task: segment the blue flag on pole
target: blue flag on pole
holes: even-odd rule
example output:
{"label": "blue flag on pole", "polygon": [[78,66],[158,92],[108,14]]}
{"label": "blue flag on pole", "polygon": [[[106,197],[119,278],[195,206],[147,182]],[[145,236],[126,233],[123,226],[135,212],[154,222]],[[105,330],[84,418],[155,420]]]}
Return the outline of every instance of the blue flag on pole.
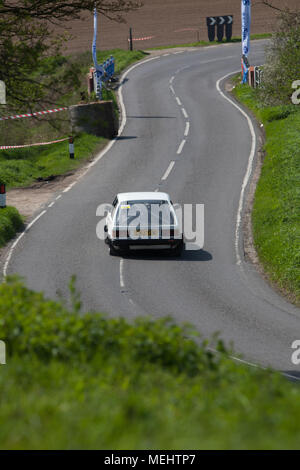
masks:
{"label": "blue flag on pole", "polygon": [[95,73],[96,83],[95,89],[97,97],[100,99],[102,98],[102,84],[101,80],[104,75],[104,71],[103,67],[98,64],[97,57],[97,52],[96,48],[97,40],[97,34],[98,24],[97,11],[95,7],[94,12],[94,35],[93,39],[92,52],[94,64],[96,71]]}
{"label": "blue flag on pole", "polygon": [[250,51],[250,38],[251,16],[251,0],[242,0],[241,5],[242,28],[242,54],[248,57],[248,55]]}

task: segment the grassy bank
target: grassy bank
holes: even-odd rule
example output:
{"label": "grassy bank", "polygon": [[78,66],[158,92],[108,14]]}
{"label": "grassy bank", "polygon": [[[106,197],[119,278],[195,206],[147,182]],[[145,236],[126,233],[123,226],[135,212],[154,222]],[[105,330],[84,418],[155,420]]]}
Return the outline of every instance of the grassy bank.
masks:
{"label": "grassy bank", "polygon": [[[241,38],[242,37],[239,36],[235,37],[231,37],[233,38],[229,41],[225,41],[225,40],[221,42],[216,41],[216,40],[211,42],[203,40],[190,43],[181,44],[164,46],[159,46],[152,48],[148,49],[151,50],[157,50],[173,48],[188,47],[199,47],[216,45],[225,44],[235,43],[239,43],[241,42]],[[267,39],[271,37],[273,35],[270,33],[263,33],[259,34],[255,34],[251,35],[251,40]]]}
{"label": "grassy bank", "polygon": [[6,183],[8,188],[27,186],[39,179],[47,179],[53,176],[61,175],[77,168],[85,161],[95,156],[100,149],[103,148],[107,140],[101,137],[85,134],[81,134],[75,138],[75,159],[69,159],[69,143],[66,141],[48,146],[40,146],[21,149],[0,151],[0,170],[1,180]]}
{"label": "grassy bank", "polygon": [[261,176],[256,191],[252,219],[255,245],[261,261],[271,280],[275,282],[293,301],[300,302],[300,223],[299,218],[300,196],[299,190],[300,172],[300,136],[299,132],[300,120],[300,107],[295,105],[277,106],[262,106],[257,91],[248,86],[238,85],[234,91],[236,97],[251,110],[264,125],[266,136],[265,150],[266,154]]}
{"label": "grassy bank", "polygon": [[[64,142],[45,146],[0,151],[0,180],[6,183],[9,188],[31,185],[36,179],[60,175],[76,168],[97,153],[105,144],[107,140],[91,135],[83,134],[78,136],[75,141],[75,161],[69,158],[68,142]],[[70,134],[68,111],[64,111],[50,116],[53,126],[45,119],[23,119],[11,121],[4,121],[0,123],[0,145],[18,145],[55,140],[66,137]],[[47,67],[58,80],[65,67],[70,67],[74,76],[74,87],[69,90],[57,100],[56,106],[67,106],[78,103],[82,97],[82,93],[86,93],[86,75],[92,63],[91,52],[66,57],[50,58],[51,66]],[[145,57],[146,53],[139,51],[128,51],[118,49],[109,51],[98,52],[98,60],[100,64],[111,55],[115,56],[116,64],[116,75],[120,74],[129,65]],[[103,100],[113,100],[116,111],[117,107],[115,94],[110,89],[103,89]]]}
{"label": "grassy bank", "polygon": [[0,210],[0,247],[4,246],[10,239],[14,237],[17,232],[23,228],[23,222],[22,218],[18,212],[14,207],[7,207]]}
{"label": "grassy bank", "polygon": [[258,449],[299,448],[299,429],[300,409],[298,387],[287,382],[277,374],[235,364],[223,354],[214,357],[206,350],[205,343],[197,345],[192,338],[192,330],[181,328],[169,320],[138,319],[130,325],[125,319],[108,319],[97,313],[80,315],[78,298],[72,287],[73,307],[71,312],[60,304],[45,300],[43,295],[29,291],[19,281],[12,281],[7,285],[0,285],[0,338],[6,342],[7,351],[6,364],[1,366],[0,385],[0,448],[5,449],[144,449],[205,449]]}

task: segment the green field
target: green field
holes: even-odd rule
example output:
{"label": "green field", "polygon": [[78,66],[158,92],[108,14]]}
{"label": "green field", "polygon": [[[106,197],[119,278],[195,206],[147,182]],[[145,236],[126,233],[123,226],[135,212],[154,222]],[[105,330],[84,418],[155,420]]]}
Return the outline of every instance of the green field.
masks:
{"label": "green field", "polygon": [[271,280],[275,282],[289,297],[293,301],[299,303],[300,297],[300,194],[299,186],[300,176],[300,107],[292,104],[279,106],[263,106],[259,98],[258,92],[247,85],[238,85],[234,91],[235,96],[252,111],[264,125],[266,136],[265,150],[266,156],[263,164],[262,173],[257,187],[252,217],[254,239],[256,248],[262,263]]}
{"label": "green field", "polygon": [[138,319],[130,324],[123,318],[106,319],[103,315],[96,313],[81,314],[79,298],[72,283],[71,295],[72,299],[69,311],[61,304],[44,299],[43,295],[29,291],[19,281],[11,280],[8,285],[0,285],[0,338],[6,342],[7,352],[6,365],[1,365],[0,384],[0,449],[277,449],[299,449],[300,435],[300,413],[299,386],[288,382],[276,373],[239,365],[228,359],[221,344],[217,346],[221,353],[215,356],[206,350],[207,342],[199,341],[191,328],[182,328],[169,320]]}

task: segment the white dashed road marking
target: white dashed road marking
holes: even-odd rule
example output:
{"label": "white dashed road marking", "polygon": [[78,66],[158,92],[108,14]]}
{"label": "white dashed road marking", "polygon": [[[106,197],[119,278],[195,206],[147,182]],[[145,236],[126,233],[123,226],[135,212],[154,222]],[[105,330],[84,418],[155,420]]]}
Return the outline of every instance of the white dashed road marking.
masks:
{"label": "white dashed road marking", "polygon": [[185,109],[183,108],[182,107],[182,112],[185,118],[188,118],[188,115]]}
{"label": "white dashed road marking", "polygon": [[181,154],[184,146],[186,142],[185,138],[181,143],[177,151],[177,154]]}
{"label": "white dashed road marking", "polygon": [[169,166],[162,178],[163,181],[165,181],[168,177],[172,170],[175,164],[175,161],[171,161]]}
{"label": "white dashed road marking", "polygon": [[124,275],[124,259],[121,259],[120,262],[120,286],[122,289],[125,288]]}
{"label": "white dashed road marking", "polygon": [[187,137],[189,133],[190,127],[190,123],[188,122],[186,122],[186,126],[184,134],[185,137]]}

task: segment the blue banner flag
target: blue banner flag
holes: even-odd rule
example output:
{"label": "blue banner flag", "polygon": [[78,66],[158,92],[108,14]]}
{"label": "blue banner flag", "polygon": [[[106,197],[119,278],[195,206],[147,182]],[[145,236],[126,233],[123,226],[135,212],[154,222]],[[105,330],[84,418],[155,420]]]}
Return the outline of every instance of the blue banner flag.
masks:
{"label": "blue banner flag", "polygon": [[92,52],[94,64],[96,70],[95,75],[95,88],[96,94],[99,99],[102,99],[102,84],[101,80],[104,75],[104,72],[103,67],[98,64],[97,57],[97,52],[96,48],[97,40],[97,34],[98,24],[97,11],[95,7],[94,12],[94,35],[92,48]]}
{"label": "blue banner flag", "polygon": [[246,56],[247,57],[250,51],[250,38],[251,16],[251,0],[242,0],[241,5],[242,28],[242,54]]}

